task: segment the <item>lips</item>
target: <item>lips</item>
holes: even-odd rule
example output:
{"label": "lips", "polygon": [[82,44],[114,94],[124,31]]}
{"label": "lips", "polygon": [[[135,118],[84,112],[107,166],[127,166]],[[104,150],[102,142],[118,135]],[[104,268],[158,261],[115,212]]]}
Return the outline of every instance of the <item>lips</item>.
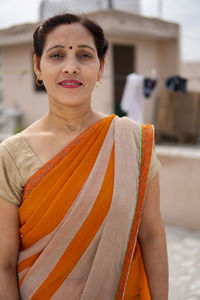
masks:
{"label": "lips", "polygon": [[58,84],[64,88],[77,88],[83,85],[82,84],[80,81],[72,79],[66,79],[61,81],[58,83]]}

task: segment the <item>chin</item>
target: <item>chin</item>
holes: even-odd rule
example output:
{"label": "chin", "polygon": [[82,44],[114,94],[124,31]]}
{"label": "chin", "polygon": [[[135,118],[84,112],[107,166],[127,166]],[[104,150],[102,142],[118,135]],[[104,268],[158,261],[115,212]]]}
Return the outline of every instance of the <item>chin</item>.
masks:
{"label": "chin", "polygon": [[78,107],[82,105],[87,102],[89,101],[83,101],[83,99],[75,99],[73,100],[72,98],[68,99],[64,98],[66,99],[61,99],[57,101],[64,106],[73,107]]}

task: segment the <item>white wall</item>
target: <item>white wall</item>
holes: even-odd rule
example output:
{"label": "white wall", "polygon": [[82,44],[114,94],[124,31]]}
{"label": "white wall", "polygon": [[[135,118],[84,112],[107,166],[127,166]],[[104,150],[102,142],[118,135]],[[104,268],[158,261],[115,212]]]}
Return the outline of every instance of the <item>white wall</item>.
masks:
{"label": "white wall", "polygon": [[20,107],[23,113],[23,123],[27,125],[42,117],[48,110],[48,105],[46,93],[41,93],[35,92],[33,82],[32,54],[32,48],[30,44],[18,46],[9,47],[3,48],[3,62],[4,84],[4,108]]}
{"label": "white wall", "polygon": [[112,71],[112,57],[109,49],[109,51],[107,57],[106,56],[104,72],[102,79],[102,84],[98,87],[95,88],[92,97],[92,107],[97,110],[105,113],[109,115],[113,113],[114,106],[113,103],[113,90]]}
{"label": "white wall", "polygon": [[196,148],[171,147],[163,146],[157,146],[156,150],[157,150],[158,157],[162,165],[160,172],[161,203],[161,210],[164,222],[171,225],[176,226],[183,227],[191,229],[200,230],[200,219],[199,215],[200,209],[200,186],[199,182],[200,174],[200,149]]}
{"label": "white wall", "polygon": [[180,72],[182,76],[188,79],[187,84],[188,91],[191,91],[200,92],[200,61],[195,61],[197,62],[182,62],[180,67],[181,71]]}

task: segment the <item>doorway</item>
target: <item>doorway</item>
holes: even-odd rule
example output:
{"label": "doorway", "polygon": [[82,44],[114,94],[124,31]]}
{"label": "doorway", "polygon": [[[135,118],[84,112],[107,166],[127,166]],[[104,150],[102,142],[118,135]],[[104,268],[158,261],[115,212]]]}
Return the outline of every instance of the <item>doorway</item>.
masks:
{"label": "doorway", "polygon": [[134,72],[135,70],[135,64],[134,58],[135,54],[135,50],[134,46],[130,45],[125,45],[113,44],[113,55],[114,77],[114,108],[115,114],[121,117],[122,116],[126,115],[126,113],[121,110],[120,104],[122,97],[123,91],[125,86],[126,80],[127,75]]}

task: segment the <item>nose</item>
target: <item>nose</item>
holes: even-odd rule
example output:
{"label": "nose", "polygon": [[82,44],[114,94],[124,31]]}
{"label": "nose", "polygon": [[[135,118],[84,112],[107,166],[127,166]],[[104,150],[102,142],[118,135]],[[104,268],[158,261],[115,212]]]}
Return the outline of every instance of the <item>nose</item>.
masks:
{"label": "nose", "polygon": [[65,62],[65,66],[64,64],[62,71],[63,73],[74,74],[78,74],[80,70],[79,69],[79,68],[75,62]]}

